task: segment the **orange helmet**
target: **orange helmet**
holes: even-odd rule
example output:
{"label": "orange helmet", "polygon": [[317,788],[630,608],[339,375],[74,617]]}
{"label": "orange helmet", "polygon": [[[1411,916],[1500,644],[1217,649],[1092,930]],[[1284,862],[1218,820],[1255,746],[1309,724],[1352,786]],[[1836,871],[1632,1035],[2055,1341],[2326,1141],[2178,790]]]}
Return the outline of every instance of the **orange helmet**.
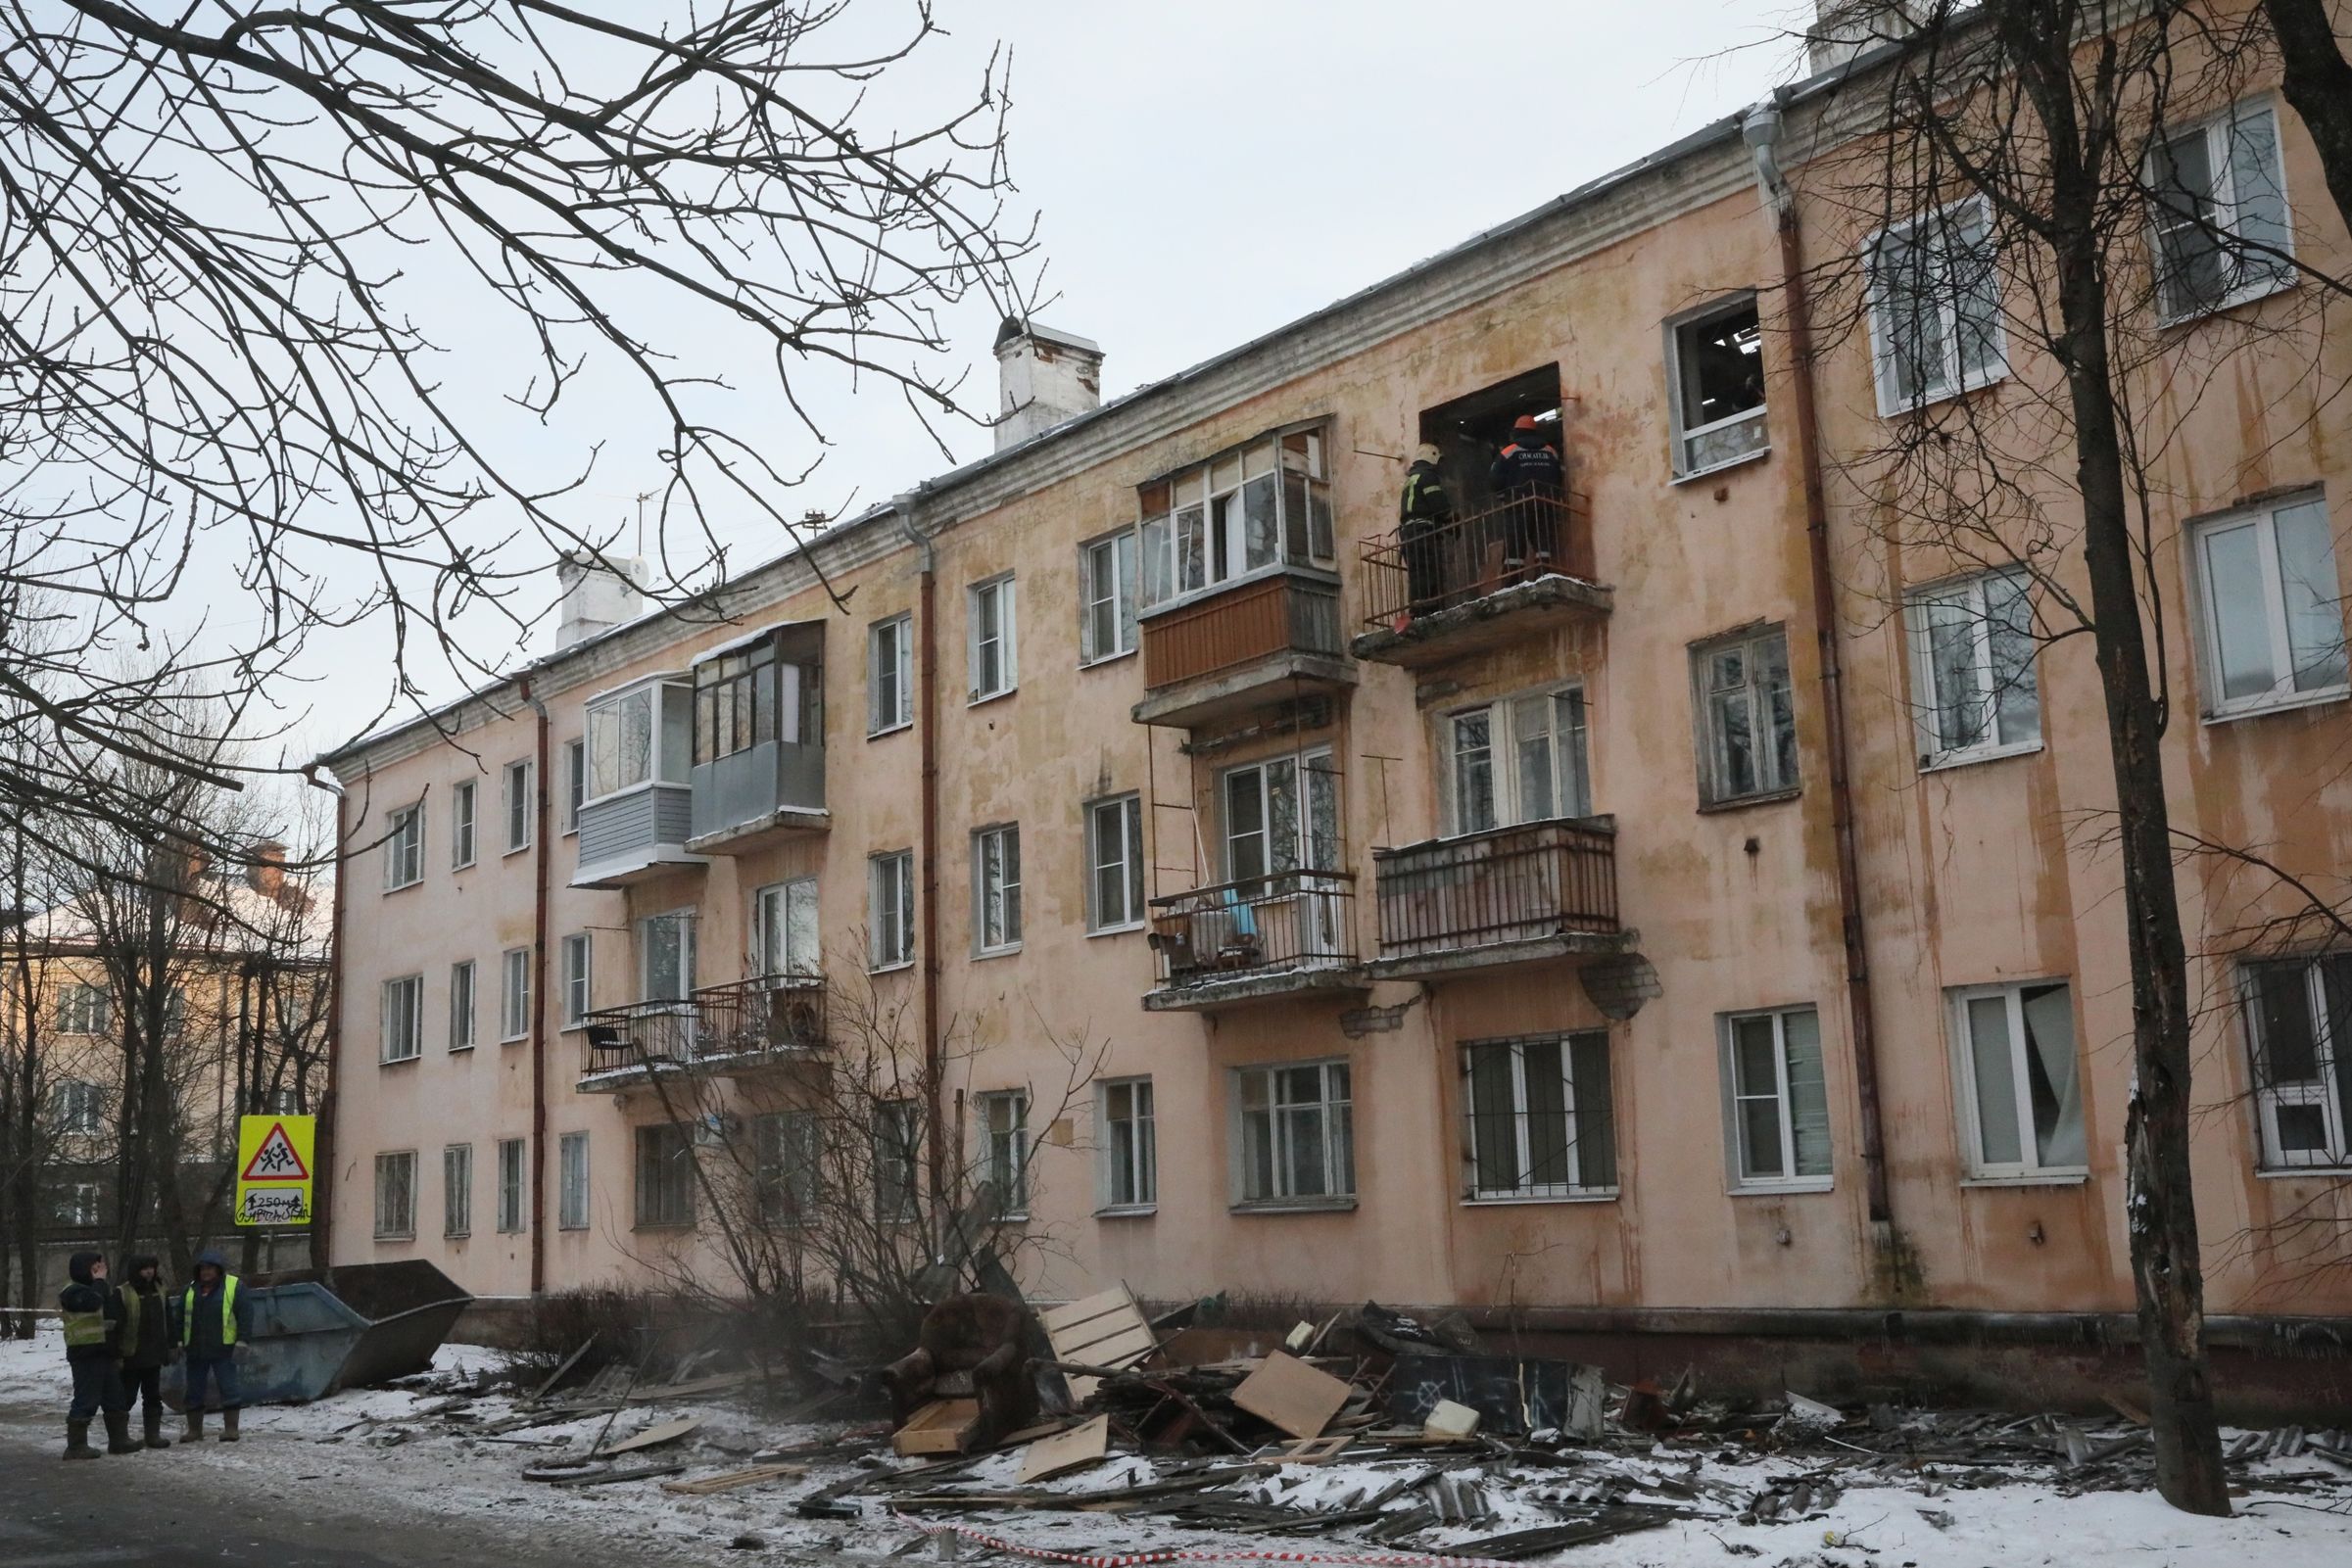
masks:
{"label": "orange helmet", "polygon": [[1534,416],[1522,414],[1514,421],[1513,428],[1514,433],[1523,434],[1536,434],[1539,430],[1539,424]]}

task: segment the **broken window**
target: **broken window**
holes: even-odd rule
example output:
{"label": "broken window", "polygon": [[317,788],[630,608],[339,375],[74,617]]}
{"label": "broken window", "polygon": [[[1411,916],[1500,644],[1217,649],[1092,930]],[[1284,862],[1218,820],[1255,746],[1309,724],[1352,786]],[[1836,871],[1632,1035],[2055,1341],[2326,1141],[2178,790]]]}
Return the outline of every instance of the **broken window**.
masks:
{"label": "broken window", "polygon": [[1465,1043],[1467,1139],[1464,1157],[1471,1169],[1470,1196],[1478,1200],[1583,1196],[1612,1192],[1617,1181],[1607,1033],[1595,1031],[1568,1036]]}
{"label": "broken window", "polygon": [[2087,1168],[2087,1148],[2069,985],[2059,982],[1963,988],[1950,993],[1972,1176],[1992,1178],[2077,1173]]}
{"label": "broken window", "polygon": [[1240,1132],[1240,1203],[1244,1205],[1326,1202],[1355,1197],[1351,1072],[1346,1061],[1243,1068],[1236,1072]]}
{"label": "broken window", "polygon": [[1730,1115],[1731,1174],[1737,1188],[1792,1185],[1825,1185],[1832,1174],[1829,1118],[1818,1016],[1812,1007],[1726,1017],[1723,1025],[1725,1094]]}
{"label": "broken window", "polygon": [[1760,334],[1755,296],[1748,294],[1669,326],[1675,473],[1686,478],[1764,451],[1767,440]]}
{"label": "broken window", "polygon": [[1142,602],[1153,605],[1282,564],[1331,567],[1335,554],[1325,439],[1320,428],[1266,435],[1210,460],[1139,487]]}
{"label": "broken window", "polygon": [[2242,973],[2242,995],[2260,1117],[2263,1164],[2269,1169],[2352,1166],[2352,1062],[2347,1061],[2347,1042],[2352,1042],[2352,955],[2331,954],[2319,957],[2246,964]]}

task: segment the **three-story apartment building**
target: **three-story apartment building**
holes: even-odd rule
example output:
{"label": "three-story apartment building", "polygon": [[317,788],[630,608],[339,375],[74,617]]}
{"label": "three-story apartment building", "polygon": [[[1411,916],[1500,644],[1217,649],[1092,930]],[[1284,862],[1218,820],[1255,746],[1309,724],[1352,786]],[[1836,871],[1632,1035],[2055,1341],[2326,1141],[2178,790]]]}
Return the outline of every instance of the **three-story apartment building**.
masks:
{"label": "three-story apartment building", "polygon": [[[2122,1156],[2132,1008],[2114,862],[2068,825],[2114,805],[2101,694],[2087,643],[2026,637],[2014,579],[1894,551],[1863,499],[1806,482],[1879,441],[1888,353],[1856,333],[1799,376],[1784,328],[1788,256],[1737,117],[1197,368],[1095,407],[1100,351],[1034,323],[1007,323],[1000,448],[729,584],[695,614],[629,617],[626,586],[570,568],[567,645],[435,716],[361,739],[327,758],[347,790],[333,1251],[339,1260],[424,1257],[485,1295],[636,1276],[695,1246],[696,1193],[664,1172],[685,1138],[629,1056],[652,1028],[724,1031],[755,1010],[763,1045],[824,1050],[827,999],[847,983],[932,1039],[951,1028],[960,1137],[1003,1142],[1026,1223],[1058,1239],[1023,1283],[1048,1299],[1120,1278],[1152,1298],[1234,1291],[1546,1310],[1562,1326],[1926,1307],[1991,1314],[2131,1308]],[[2352,357],[2340,334],[2233,358],[2234,407],[2184,408],[2160,516],[2164,674],[2183,698],[2166,752],[2175,822],[2312,869],[2341,864],[2346,677],[2336,520],[2352,488],[2352,429],[2337,399]],[[2333,1043],[2343,960],[2300,950],[2202,952],[2196,1173],[2217,1314],[2345,1311],[2348,1287],[2280,1266],[2280,1226],[2349,1202],[2352,1066]],[[1400,530],[1404,454],[1437,448],[1453,520]],[[1564,491],[1494,491],[1490,462],[1515,439],[1562,452]],[[2184,878],[2191,930],[2251,929],[2239,884]],[[2341,258],[2346,236],[2324,201],[2280,213],[2298,247]],[[2298,123],[2277,112],[2272,149],[2291,192],[2322,188]],[[1100,1045],[1078,1104],[1055,1112],[1073,1040]],[[1953,390],[1999,398],[2009,366],[1956,369]],[[1791,118],[1826,112],[1829,76],[1786,95]],[[1796,205],[1822,246],[1854,241],[1803,197]]]}

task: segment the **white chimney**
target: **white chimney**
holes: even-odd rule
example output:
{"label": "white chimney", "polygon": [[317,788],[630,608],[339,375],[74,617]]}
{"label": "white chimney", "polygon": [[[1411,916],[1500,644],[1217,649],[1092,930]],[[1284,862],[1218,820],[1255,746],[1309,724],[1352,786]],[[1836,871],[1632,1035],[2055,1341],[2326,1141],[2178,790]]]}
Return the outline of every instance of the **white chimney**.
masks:
{"label": "white chimney", "polygon": [[1883,45],[1906,37],[1924,24],[1934,0],[1815,0],[1815,23],[1805,35],[1811,71],[1816,74],[1837,69]]}
{"label": "white chimney", "polygon": [[605,554],[600,564],[597,556],[585,551],[564,551],[557,560],[557,575],[560,592],[555,647],[564,648],[641,616],[645,609],[645,596],[641,585],[645,568],[642,559]]}
{"label": "white chimney", "polygon": [[1075,416],[1099,407],[1102,350],[1092,341],[1032,321],[1023,322],[1007,317],[997,336],[993,350],[1000,365],[1000,419],[995,428],[995,450],[1002,451]]}

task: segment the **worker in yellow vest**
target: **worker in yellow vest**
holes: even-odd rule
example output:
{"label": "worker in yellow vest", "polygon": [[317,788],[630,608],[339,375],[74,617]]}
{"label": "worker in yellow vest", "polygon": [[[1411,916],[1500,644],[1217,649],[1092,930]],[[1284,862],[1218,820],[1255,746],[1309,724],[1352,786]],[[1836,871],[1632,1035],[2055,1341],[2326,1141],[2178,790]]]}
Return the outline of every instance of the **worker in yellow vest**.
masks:
{"label": "worker in yellow vest", "polygon": [[70,1283],[59,1297],[61,1320],[72,1383],[65,1459],[93,1459],[102,1455],[87,1440],[92,1416],[103,1414],[109,1436],[108,1453],[127,1453],[141,1451],[128,1438],[126,1402],[118,1369],[120,1303],[108,1279],[105,1258],[96,1251],[78,1251],[69,1260]]}
{"label": "worker in yellow vest", "polygon": [[251,1310],[236,1276],[229,1273],[219,1253],[207,1251],[196,1259],[192,1282],[173,1304],[173,1341],[185,1354],[185,1442],[202,1441],[208,1383],[217,1388],[222,1415],[221,1442],[238,1442],[241,1400],[235,1358],[252,1335]]}

